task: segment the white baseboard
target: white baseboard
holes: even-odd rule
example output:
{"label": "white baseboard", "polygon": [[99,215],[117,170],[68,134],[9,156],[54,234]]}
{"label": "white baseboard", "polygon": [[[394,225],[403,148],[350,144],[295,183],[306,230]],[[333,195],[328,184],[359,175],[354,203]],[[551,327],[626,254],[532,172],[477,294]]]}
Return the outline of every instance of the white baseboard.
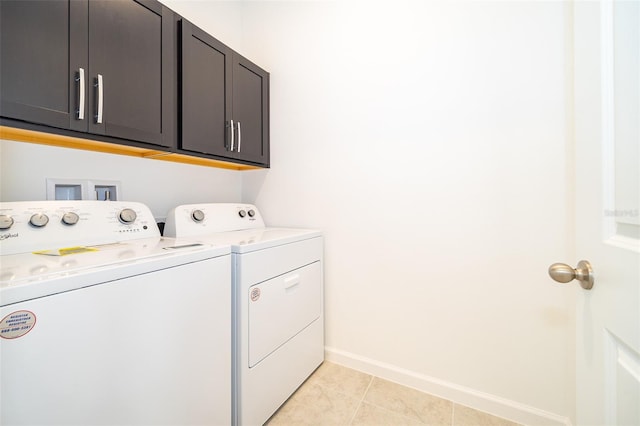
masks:
{"label": "white baseboard", "polygon": [[329,347],[325,347],[325,360],[338,364],[437,396],[451,401],[455,403],[469,407],[528,426],[572,426],[569,418],[555,414],[500,397],[424,375],[395,366]]}

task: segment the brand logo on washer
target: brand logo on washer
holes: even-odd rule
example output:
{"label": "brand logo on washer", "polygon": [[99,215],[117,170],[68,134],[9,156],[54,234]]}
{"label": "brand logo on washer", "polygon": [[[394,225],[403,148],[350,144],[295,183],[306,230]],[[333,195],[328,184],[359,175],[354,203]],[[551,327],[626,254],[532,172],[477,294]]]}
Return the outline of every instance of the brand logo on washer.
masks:
{"label": "brand logo on washer", "polygon": [[11,234],[12,233],[7,233],[5,234],[0,234],[0,241],[5,240],[10,238],[14,238],[19,237],[19,233],[15,233]]}
{"label": "brand logo on washer", "polygon": [[256,301],[260,298],[261,292],[260,288],[255,288],[251,290],[250,295],[251,301],[255,302]]}

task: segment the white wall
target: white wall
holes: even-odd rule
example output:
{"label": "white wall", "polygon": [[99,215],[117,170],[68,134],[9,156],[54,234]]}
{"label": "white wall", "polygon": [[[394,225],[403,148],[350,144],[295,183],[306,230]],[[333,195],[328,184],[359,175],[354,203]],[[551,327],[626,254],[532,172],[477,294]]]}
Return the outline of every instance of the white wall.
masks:
{"label": "white wall", "polygon": [[157,219],[163,220],[169,210],[179,204],[203,202],[238,202],[241,197],[241,176],[239,172],[146,159],[10,141],[0,141],[0,201],[46,200],[46,178],[67,179],[112,180],[121,182],[122,199],[142,202],[148,205]]}
{"label": "white wall", "polygon": [[271,170],[244,173],[243,200],[258,203],[269,224],[322,228],[326,236],[326,343],[329,355],[351,365],[399,378],[468,403],[479,395],[477,406],[490,410],[501,405],[512,407],[493,411],[521,421],[536,422],[522,412],[534,412],[550,421],[562,422],[573,413],[573,288],[554,284],[547,276],[547,266],[570,255],[570,183],[564,170],[570,165],[570,105],[566,104],[571,55],[565,56],[566,11],[562,2],[409,1],[245,2],[244,30],[246,54],[271,72]]}
{"label": "white wall", "polygon": [[243,6],[241,1],[235,0],[228,1],[222,0],[158,0],[183,17],[210,34],[223,43],[231,47],[238,52],[243,53],[242,45],[243,41],[242,26],[242,14]]}

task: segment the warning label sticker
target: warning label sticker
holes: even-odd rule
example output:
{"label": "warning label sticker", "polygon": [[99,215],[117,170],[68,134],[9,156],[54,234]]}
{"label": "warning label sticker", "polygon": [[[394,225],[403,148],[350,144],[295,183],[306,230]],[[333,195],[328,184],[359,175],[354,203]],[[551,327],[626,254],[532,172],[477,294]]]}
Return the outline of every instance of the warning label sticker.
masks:
{"label": "warning label sticker", "polygon": [[36,321],[36,317],[34,313],[24,310],[13,312],[4,317],[0,322],[0,338],[7,339],[15,339],[23,336],[34,328]]}

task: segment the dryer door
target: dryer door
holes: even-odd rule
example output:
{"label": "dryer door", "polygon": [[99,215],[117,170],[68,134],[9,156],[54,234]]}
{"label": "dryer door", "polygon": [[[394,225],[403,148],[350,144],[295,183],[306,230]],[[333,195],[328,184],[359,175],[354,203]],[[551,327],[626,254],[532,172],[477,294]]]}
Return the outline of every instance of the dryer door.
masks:
{"label": "dryer door", "polygon": [[249,326],[248,338],[249,342],[249,355],[248,359],[250,368],[254,366],[309,325],[320,317],[322,306],[322,285],[321,266],[319,261],[255,285],[249,288],[248,300]]}

